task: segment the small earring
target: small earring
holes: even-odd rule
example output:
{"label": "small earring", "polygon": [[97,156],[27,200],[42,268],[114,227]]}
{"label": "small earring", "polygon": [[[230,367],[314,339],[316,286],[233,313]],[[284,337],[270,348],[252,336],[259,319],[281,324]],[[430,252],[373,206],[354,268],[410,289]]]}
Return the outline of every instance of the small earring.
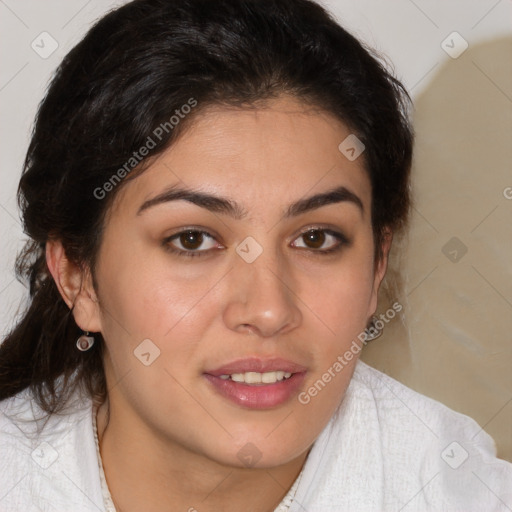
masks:
{"label": "small earring", "polygon": [[95,340],[93,336],[90,336],[88,331],[87,331],[79,337],[76,342],[77,349],[83,352],[89,350],[94,344]]}
{"label": "small earring", "polygon": [[382,335],[383,331],[383,325],[381,329],[377,327],[377,321],[378,321],[382,324],[384,323],[375,316],[372,316],[372,317],[365,331],[366,337],[365,341],[367,342],[372,341],[376,339]]}

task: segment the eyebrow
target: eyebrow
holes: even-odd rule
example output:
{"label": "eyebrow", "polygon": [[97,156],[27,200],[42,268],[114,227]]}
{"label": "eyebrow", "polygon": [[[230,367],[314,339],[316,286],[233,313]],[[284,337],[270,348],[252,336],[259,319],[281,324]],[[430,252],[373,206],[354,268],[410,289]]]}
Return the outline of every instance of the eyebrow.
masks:
{"label": "eyebrow", "polygon": [[[178,200],[184,200],[215,213],[227,214],[237,220],[243,219],[247,214],[246,210],[233,200],[224,197],[213,195],[198,191],[175,186],[168,189],[154,197],[145,201],[137,211],[137,215],[141,215],[145,211],[155,206],[166,203]],[[283,218],[287,218],[294,217],[327,205],[346,202],[356,205],[363,214],[365,208],[360,198],[344,186],[340,186],[333,189],[301,199],[289,205],[285,211]]]}

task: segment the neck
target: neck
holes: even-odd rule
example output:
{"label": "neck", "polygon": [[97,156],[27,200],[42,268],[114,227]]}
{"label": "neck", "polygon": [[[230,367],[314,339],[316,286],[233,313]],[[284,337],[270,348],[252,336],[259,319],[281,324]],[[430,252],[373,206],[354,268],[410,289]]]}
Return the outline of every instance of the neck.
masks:
{"label": "neck", "polygon": [[307,456],[307,451],[297,458],[281,466],[267,469],[241,468],[227,466],[193,452],[180,445],[151,434],[141,423],[128,424],[110,411],[108,401],[99,407],[97,415],[98,436],[104,471],[112,497],[118,512],[127,512],[143,510],[147,512],[167,511],[211,512],[222,510],[226,512],[269,512],[274,510],[285,496],[299,474]]}

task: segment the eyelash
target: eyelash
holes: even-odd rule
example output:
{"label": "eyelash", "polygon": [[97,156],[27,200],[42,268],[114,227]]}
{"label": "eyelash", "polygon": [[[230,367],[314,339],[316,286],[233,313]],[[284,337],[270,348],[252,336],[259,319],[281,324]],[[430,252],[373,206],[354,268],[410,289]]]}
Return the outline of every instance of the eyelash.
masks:
{"label": "eyelash", "polygon": [[[195,257],[202,257],[207,256],[215,249],[199,250],[184,250],[178,249],[171,244],[172,241],[178,238],[183,234],[190,233],[206,235],[207,238],[215,239],[215,237],[208,232],[200,229],[185,229],[170,236],[164,239],[162,243],[167,251],[171,253],[190,258]],[[334,247],[327,249],[315,249],[299,247],[298,249],[305,249],[315,254],[322,256],[326,256],[341,251],[342,248],[350,243],[346,236],[342,233],[327,228],[317,227],[311,227],[300,233],[295,240],[303,236],[312,231],[318,231],[335,238],[338,242]]]}

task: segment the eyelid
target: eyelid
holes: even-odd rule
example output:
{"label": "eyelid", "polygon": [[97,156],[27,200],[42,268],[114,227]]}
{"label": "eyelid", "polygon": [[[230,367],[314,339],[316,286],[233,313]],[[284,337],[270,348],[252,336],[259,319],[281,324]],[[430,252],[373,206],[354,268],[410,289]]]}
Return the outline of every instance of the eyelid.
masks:
{"label": "eyelid", "polygon": [[[214,251],[227,248],[224,244],[219,241],[219,236],[208,229],[198,226],[187,226],[181,228],[163,239],[162,244],[169,252],[187,257],[208,256]],[[339,251],[343,247],[350,244],[349,238],[339,229],[324,225],[311,225],[304,228],[292,238],[292,243],[305,234],[311,231],[320,231],[337,239],[338,243],[333,247],[326,249],[317,249],[305,247],[294,247],[298,249],[304,249],[312,253],[323,254],[333,253]],[[206,249],[195,249],[191,250],[181,249],[172,245],[171,242],[182,234],[190,231],[199,233],[217,242],[219,246]]]}
{"label": "eyelid", "polygon": [[331,227],[320,226],[310,226],[304,229],[292,240],[292,244],[298,239],[304,235],[311,231],[320,231],[331,237],[335,238],[338,242],[334,246],[326,249],[318,249],[310,248],[306,246],[302,247],[301,245],[300,247],[294,246],[298,249],[303,249],[307,250],[312,253],[324,254],[333,253],[339,250],[343,247],[350,244],[350,241],[346,235],[342,232],[337,229],[329,228]]}
{"label": "eyelid", "polygon": [[[162,240],[162,244],[167,251],[179,255],[187,257],[207,256],[213,251],[225,248],[223,244],[218,240],[218,236],[207,229],[197,226],[189,226],[180,228],[172,234],[167,236]],[[217,242],[218,246],[207,249],[197,249],[191,250],[181,249],[173,245],[171,242],[183,234],[188,232],[192,232],[199,233]]]}
{"label": "eyelid", "polygon": [[339,238],[342,242],[346,243],[350,243],[350,240],[348,236],[346,236],[341,228],[330,225],[314,224],[301,229],[298,233],[293,236],[292,241],[305,234],[311,231],[316,231],[314,230],[322,231],[326,233]]}
{"label": "eyelid", "polygon": [[195,225],[191,225],[189,226],[183,226],[176,229],[172,231],[170,235],[164,236],[165,240],[169,240],[182,234],[191,231],[201,233],[210,237],[214,239],[220,243],[218,244],[225,245],[221,242],[222,238],[215,230],[201,226]]}

